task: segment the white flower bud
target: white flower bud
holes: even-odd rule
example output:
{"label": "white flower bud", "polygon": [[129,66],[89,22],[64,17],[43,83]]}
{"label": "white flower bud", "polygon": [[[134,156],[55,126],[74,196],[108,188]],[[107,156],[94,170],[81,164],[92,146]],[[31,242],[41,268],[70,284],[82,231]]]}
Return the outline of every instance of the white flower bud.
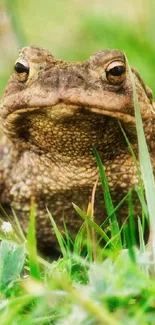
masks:
{"label": "white flower bud", "polygon": [[3,222],[2,227],[1,225],[1,230],[6,234],[8,234],[12,232],[13,231],[12,224],[11,226],[10,222]]}

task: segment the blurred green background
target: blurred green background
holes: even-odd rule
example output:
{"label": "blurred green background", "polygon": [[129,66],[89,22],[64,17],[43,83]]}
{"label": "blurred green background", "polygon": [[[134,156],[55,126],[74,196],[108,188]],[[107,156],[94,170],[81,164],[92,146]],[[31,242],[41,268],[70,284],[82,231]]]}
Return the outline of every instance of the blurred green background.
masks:
{"label": "blurred green background", "polygon": [[39,45],[48,49],[58,58],[69,60],[84,60],[98,50],[108,48],[115,48],[123,50],[127,55],[131,65],[136,67],[147,84],[155,91],[154,75],[155,73],[155,0],[114,0],[98,0],[94,1],[84,0],[22,0],[0,0],[0,96],[3,91],[8,78],[13,69],[14,63],[18,55],[18,49],[23,46],[31,44]]}

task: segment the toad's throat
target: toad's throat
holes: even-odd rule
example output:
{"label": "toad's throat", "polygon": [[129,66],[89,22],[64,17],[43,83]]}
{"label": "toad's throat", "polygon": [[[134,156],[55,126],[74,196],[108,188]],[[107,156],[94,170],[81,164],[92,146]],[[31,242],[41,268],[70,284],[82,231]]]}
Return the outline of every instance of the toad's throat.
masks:
{"label": "toad's throat", "polygon": [[[108,159],[114,154],[118,152],[120,144],[124,142],[122,133],[119,126],[116,118],[94,112],[89,108],[80,107],[70,106],[57,105],[51,108],[34,109],[23,111],[17,111],[13,114],[10,114],[5,122],[9,137],[19,139],[24,143],[31,145],[34,150],[37,149],[43,152],[49,153],[52,157],[57,156],[61,156],[61,162],[63,158],[69,157],[73,160],[82,159],[85,157],[92,157],[93,153],[93,148],[96,148],[102,157]],[[10,129],[8,124],[7,126],[8,120],[10,123]]]}

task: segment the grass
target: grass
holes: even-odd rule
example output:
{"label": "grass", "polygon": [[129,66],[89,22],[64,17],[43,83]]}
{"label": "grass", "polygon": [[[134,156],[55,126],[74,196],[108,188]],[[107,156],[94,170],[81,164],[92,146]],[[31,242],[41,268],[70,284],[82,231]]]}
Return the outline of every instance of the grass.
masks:
{"label": "grass", "polygon": [[[6,238],[1,242],[0,251],[0,288],[1,292],[0,313],[0,325],[21,324],[25,325],[36,324],[72,324],[76,321],[77,324],[125,324],[154,324],[155,320],[155,282],[153,277],[149,274],[152,264],[150,260],[149,251],[140,252],[137,248],[132,247],[132,255],[135,259],[131,258],[131,250],[123,250],[110,248],[108,251],[98,246],[95,260],[88,254],[84,257],[81,256],[81,245],[77,245],[77,241],[83,242],[83,237],[81,231],[77,236],[73,253],[67,245],[62,257],[55,261],[49,262],[34,255],[34,247],[31,246],[33,241],[35,231],[33,219],[34,217],[31,213],[31,218],[28,238],[26,243],[12,243],[13,232],[7,234]],[[58,240],[61,244],[62,237],[61,233],[56,229]],[[87,252],[91,249],[90,243],[87,243],[88,247]]]}

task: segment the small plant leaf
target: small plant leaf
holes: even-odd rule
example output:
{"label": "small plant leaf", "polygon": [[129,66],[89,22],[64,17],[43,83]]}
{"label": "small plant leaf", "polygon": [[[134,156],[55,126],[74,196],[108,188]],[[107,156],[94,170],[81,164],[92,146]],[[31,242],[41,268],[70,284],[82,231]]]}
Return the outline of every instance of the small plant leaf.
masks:
{"label": "small plant leaf", "polygon": [[25,246],[24,244],[20,245],[13,244],[6,240],[5,240],[1,242],[0,247],[0,290],[5,290],[8,285],[20,275],[21,270],[22,270],[25,258]]}

